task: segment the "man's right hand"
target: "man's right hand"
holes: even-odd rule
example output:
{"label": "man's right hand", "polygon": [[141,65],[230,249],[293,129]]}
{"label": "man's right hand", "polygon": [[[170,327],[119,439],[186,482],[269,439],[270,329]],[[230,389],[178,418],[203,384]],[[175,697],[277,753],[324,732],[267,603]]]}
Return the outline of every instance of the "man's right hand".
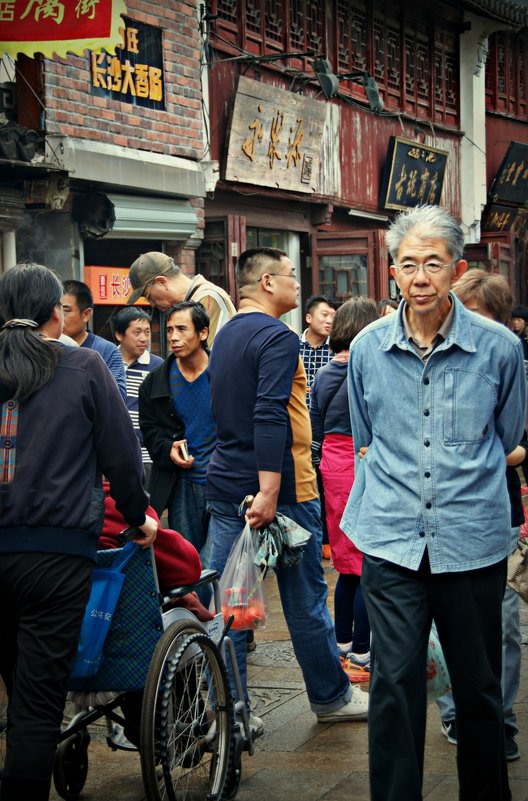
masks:
{"label": "man's right hand", "polygon": [[182,443],[186,444],[186,440],[177,440],[173,442],[170,453],[170,457],[173,462],[179,467],[183,469],[189,469],[193,466],[194,460],[194,456],[189,456],[188,460],[184,457],[182,453],[181,448]]}
{"label": "man's right hand", "polygon": [[245,515],[246,522],[253,528],[258,529],[263,527],[272,521],[275,517],[277,504],[275,494],[269,495],[259,491],[255,496]]}
{"label": "man's right hand", "polygon": [[156,538],[159,524],[158,521],[148,515],[146,515],[145,523],[137,528],[143,533],[143,537],[134,538],[133,541],[138,543],[142,548],[146,548],[154,543]]}

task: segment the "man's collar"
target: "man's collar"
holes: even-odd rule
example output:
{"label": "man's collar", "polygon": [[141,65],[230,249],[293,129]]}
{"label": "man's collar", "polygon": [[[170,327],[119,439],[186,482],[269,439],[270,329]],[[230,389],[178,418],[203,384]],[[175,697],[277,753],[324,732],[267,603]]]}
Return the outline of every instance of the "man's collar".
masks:
{"label": "man's collar", "polygon": [[[147,348],[138,358],[134,360],[129,364],[127,366],[129,367],[135,364],[147,365],[150,364],[150,353]],[[122,359],[123,357],[123,353],[122,349],[120,345],[118,345],[118,349]],[[122,361],[126,364],[125,360]]]}
{"label": "man's collar", "polygon": [[[451,323],[446,333],[445,340],[440,347],[446,348],[453,344],[457,344],[461,348],[469,352],[476,352],[476,346],[470,323],[471,319],[470,314],[454,294],[450,292],[449,297],[452,303],[452,307],[448,316],[451,317]],[[410,349],[405,329],[403,311],[406,305],[401,303],[397,313],[381,319],[387,321],[386,334],[380,345],[381,350],[390,350],[394,345],[404,349]],[[442,332],[442,325],[438,333]]]}
{"label": "man's collar", "polygon": [[[454,306],[451,301],[449,310],[440,327],[434,336],[432,341],[433,345],[439,338],[445,340],[450,332],[454,313]],[[402,319],[406,338],[413,341],[417,346],[421,348],[423,347],[414,336],[409,324],[407,310],[407,303],[405,303],[403,308]]]}
{"label": "man's collar", "polygon": [[322,344],[318,346],[314,346],[308,341],[307,337],[307,333],[309,329],[310,328],[306,328],[302,333],[300,337],[300,341],[307,344],[314,349],[316,349],[325,345],[329,345],[329,340],[330,338],[328,337],[325,342],[321,343]]}

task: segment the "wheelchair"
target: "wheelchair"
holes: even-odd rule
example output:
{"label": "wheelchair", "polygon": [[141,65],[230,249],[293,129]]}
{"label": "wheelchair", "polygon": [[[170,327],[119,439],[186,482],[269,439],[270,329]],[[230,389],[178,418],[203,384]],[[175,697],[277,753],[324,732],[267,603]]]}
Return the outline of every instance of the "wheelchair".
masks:
{"label": "wheelchair", "polygon": [[[174,588],[162,596],[159,591],[152,548],[138,549],[124,569],[126,578],[104,647],[102,664],[98,674],[88,679],[70,681],[69,696],[77,711],[60,736],[55,758],[53,779],[57,793],[68,801],[78,799],[87,780],[88,768],[89,726],[104,717],[108,729],[107,744],[113,749],[133,750],[135,746],[126,739],[116,740],[112,733],[130,730],[130,723],[119,709],[133,694],[141,699],[140,720],[134,740],[139,747],[142,778],[147,801],[233,801],[239,789],[243,751],[254,753],[254,747],[233,644],[228,635],[230,623],[225,626],[221,611],[217,571],[204,570],[197,584]],[[173,605],[176,600],[208,585],[212,586],[215,613],[212,621],[203,624],[185,607]],[[6,698],[0,681],[0,769],[5,757],[5,726],[2,722]],[[120,550],[98,551],[98,566],[109,566]],[[226,664],[231,666],[236,698],[232,698]]]}

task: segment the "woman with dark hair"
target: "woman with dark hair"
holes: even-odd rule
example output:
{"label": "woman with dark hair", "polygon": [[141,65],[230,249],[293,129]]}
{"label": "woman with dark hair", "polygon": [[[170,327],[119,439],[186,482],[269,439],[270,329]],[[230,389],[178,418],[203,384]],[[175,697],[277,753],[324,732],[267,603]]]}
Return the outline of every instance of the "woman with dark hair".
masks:
{"label": "woman with dark hair", "polygon": [[8,692],[7,750],[0,785],[0,801],[48,801],[55,749],[60,729],[71,663],[74,659],[105,509],[100,474],[107,476],[116,505],[130,525],[139,527],[144,535],[140,542],[145,547],[155,539],[157,521],[145,515],[149,500],[142,487],[141,453],[129,417],[112,375],[98,354],[91,350],[62,346],[58,341],[63,323],[61,283],[52,271],[38,264],[19,264],[0,277],[0,671]]}
{"label": "woman with dark hair", "polygon": [[369,679],[370,655],[370,628],[360,584],[362,554],[340,528],[340,522],[354,479],[354,448],[348,402],[347,373],[350,343],[366,325],[379,318],[375,303],[370,298],[356,297],[345,302],[336,312],[330,337],[330,348],[335,354],[332,360],[317,372],[311,394],[310,414],[315,451],[321,451],[320,469],[324,486],[328,534],[334,567],[339,574],[334,593],[334,613],[336,637],[342,660],[343,667],[353,681]]}

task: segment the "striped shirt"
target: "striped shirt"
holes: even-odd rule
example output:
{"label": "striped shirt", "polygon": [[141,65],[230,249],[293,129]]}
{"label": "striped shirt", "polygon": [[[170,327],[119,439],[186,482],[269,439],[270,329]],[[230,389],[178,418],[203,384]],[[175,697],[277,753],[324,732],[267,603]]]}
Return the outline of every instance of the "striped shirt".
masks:
{"label": "striped shirt", "polygon": [[139,425],[139,409],[138,398],[139,388],[145,377],[163,362],[161,358],[152,354],[147,349],[136,361],[129,365],[124,363],[126,382],[126,403],[133,425],[136,434],[141,446],[143,464],[151,464],[151,459],[143,442],[143,437]]}

